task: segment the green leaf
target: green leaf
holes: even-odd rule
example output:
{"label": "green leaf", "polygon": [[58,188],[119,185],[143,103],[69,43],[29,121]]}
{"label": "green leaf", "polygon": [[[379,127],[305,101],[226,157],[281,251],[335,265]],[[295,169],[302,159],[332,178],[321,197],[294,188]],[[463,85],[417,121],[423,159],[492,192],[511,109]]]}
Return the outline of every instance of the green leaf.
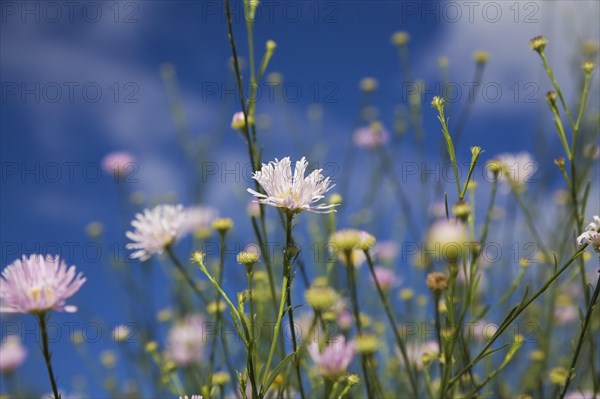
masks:
{"label": "green leaf", "polygon": [[296,354],[296,352],[292,352],[292,353],[285,357],[273,370],[261,388],[260,396],[262,397],[265,394],[276,378],[293,358]]}

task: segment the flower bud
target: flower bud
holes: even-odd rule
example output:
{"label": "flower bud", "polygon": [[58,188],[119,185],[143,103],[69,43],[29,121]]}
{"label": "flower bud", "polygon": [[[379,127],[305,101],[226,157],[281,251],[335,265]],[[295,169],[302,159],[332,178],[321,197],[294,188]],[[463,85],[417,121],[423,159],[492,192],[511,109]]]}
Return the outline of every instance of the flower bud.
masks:
{"label": "flower bud", "polygon": [[397,46],[402,46],[406,45],[409,41],[410,40],[410,36],[407,32],[403,31],[398,31],[393,34],[391,38],[392,43]]}
{"label": "flower bud", "polygon": [[446,274],[438,272],[433,272],[428,274],[426,282],[427,285],[430,290],[435,293],[439,293],[448,287],[448,277]]}
{"label": "flower bud", "polygon": [[530,48],[535,51],[541,54],[544,50],[547,44],[548,44],[548,40],[544,37],[540,35],[535,37],[530,40]]}

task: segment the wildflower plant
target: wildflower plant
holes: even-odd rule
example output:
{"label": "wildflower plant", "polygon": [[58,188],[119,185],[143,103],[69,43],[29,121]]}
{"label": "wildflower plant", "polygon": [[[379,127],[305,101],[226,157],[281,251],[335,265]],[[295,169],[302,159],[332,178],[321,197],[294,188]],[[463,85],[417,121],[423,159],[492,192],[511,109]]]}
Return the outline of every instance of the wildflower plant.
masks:
{"label": "wildflower plant", "polygon": [[[398,53],[403,82],[415,88],[395,109],[392,122],[377,105],[377,96],[388,82],[367,76],[355,88],[361,102],[354,125],[330,153],[324,148],[325,136],[305,148],[275,153],[262,129],[266,119],[259,98],[260,83],[284,81],[271,64],[285,44],[269,39],[257,44],[255,29],[262,11],[258,0],[241,0],[241,20],[229,0],[222,1],[236,95],[235,108],[226,110],[222,125],[236,147],[242,148],[249,167],[246,181],[224,184],[212,193],[206,181],[190,183],[193,201],[164,193],[152,199],[118,188],[123,223],[127,257],[115,257],[106,270],[122,285],[118,302],[132,323],[119,321],[107,327],[111,348],[103,348],[99,358],[105,390],[111,397],[250,398],[411,398],[542,397],[567,398],[580,391],[598,398],[600,387],[598,304],[600,293],[600,276],[596,275],[600,251],[600,217],[589,214],[598,203],[598,116],[592,99],[598,49],[589,43],[583,45],[585,58],[578,69],[580,85],[574,95],[560,86],[547,54],[554,44],[542,35],[528,42],[533,56],[539,59],[551,86],[544,99],[544,114],[554,130],[548,155],[531,150],[485,148],[482,135],[467,135],[474,100],[461,106],[414,76],[410,50],[415,36],[405,30],[391,34],[391,44]],[[52,312],[74,313],[74,296],[87,280],[59,257],[24,256],[5,267],[0,278],[0,312],[32,314],[39,324],[42,350],[54,398],[61,396],[51,361],[47,323]],[[195,142],[187,127],[173,65],[162,65],[161,72],[182,149],[193,173],[206,166],[214,143]],[[397,170],[406,157],[426,161],[436,148],[447,165],[447,181],[416,185],[405,182]],[[10,335],[0,346],[0,374],[8,377],[19,371],[29,352],[17,336]],[[123,182],[135,160],[129,151],[106,155],[101,168]],[[485,50],[472,51],[473,82],[481,83],[496,55]],[[544,189],[535,185],[540,168],[561,178],[551,209]],[[101,243],[111,226],[95,222],[88,225],[89,238]],[[443,81],[449,84],[453,58],[443,55],[436,62]],[[317,163],[343,152],[341,176]],[[511,259],[490,259],[489,248],[504,250],[513,242],[518,248]],[[88,358],[89,344],[78,331],[71,341],[83,360]],[[217,203],[236,200],[247,219]],[[469,88],[469,99],[477,99],[477,84]],[[320,110],[312,108],[308,118],[318,119]],[[122,366],[128,377],[122,382],[117,375]],[[236,23],[245,27],[242,41]],[[532,245],[522,251],[522,240]]]}

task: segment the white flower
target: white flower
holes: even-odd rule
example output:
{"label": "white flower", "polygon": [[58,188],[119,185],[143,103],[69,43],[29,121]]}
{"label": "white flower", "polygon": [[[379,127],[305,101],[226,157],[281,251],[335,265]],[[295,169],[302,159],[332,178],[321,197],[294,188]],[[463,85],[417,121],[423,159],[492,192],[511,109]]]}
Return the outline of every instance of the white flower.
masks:
{"label": "white flower", "polygon": [[509,179],[517,186],[522,186],[529,181],[530,181],[537,171],[538,167],[530,154],[526,152],[522,152],[515,154],[507,153],[499,154],[494,158],[501,164],[502,168],[498,178],[499,181],[505,184],[505,189],[507,192],[510,188]]}
{"label": "white flower", "polygon": [[466,245],[469,239],[468,231],[463,223],[441,219],[433,224],[429,229],[427,236],[426,247],[426,251],[433,256],[433,261],[444,261],[455,262],[466,250]]}
{"label": "white flower", "polygon": [[263,164],[261,170],[254,173],[252,177],[260,184],[265,191],[265,195],[249,188],[246,190],[257,198],[260,203],[288,209],[293,212],[299,212],[305,210],[317,213],[325,213],[334,212],[334,204],[325,205],[325,204],[313,205],[323,198],[325,193],[333,187],[329,178],[325,178],[321,173],[322,169],[315,170],[306,177],[304,176],[308,163],[304,157],[296,163],[293,178],[291,171],[291,158],[287,157],[281,160],[276,159],[267,164]]}
{"label": "white flower", "polygon": [[199,230],[208,230],[212,227],[212,223],[218,216],[218,212],[214,208],[202,206],[194,206],[185,209],[185,218],[182,229],[186,233],[191,232],[195,232]]}
{"label": "white flower", "polygon": [[[408,342],[406,346],[407,357],[409,362],[418,370],[422,369],[425,363],[427,363],[435,359],[439,356],[439,348],[437,342],[432,340],[424,342]],[[402,365],[404,363],[404,359],[401,355],[400,349],[396,351]]]}
{"label": "white flower", "polygon": [[163,253],[166,247],[179,239],[185,232],[185,223],[186,215],[182,205],[159,205],[152,209],[146,209],[141,213],[136,214],[136,219],[131,224],[135,230],[126,232],[126,236],[134,242],[126,245],[126,249],[135,250],[130,256],[134,259],[138,258],[142,261],[148,260],[153,255]]}
{"label": "white flower", "polygon": [[600,235],[599,231],[600,227],[600,217],[596,215],[597,216],[593,216],[594,222],[590,223],[582,234],[577,237],[577,242],[579,246],[581,246],[587,243],[593,247],[595,251],[600,253]]}

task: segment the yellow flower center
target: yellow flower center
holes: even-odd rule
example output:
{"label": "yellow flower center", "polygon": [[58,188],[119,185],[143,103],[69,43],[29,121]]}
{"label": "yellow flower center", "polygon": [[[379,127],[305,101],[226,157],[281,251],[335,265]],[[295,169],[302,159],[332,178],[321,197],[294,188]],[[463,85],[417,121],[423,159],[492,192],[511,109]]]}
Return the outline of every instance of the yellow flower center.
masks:
{"label": "yellow flower center", "polygon": [[29,291],[29,295],[33,300],[35,302],[39,302],[42,293],[45,294],[46,298],[51,300],[54,293],[50,290],[42,290],[41,288],[37,287],[35,288],[34,288]]}

